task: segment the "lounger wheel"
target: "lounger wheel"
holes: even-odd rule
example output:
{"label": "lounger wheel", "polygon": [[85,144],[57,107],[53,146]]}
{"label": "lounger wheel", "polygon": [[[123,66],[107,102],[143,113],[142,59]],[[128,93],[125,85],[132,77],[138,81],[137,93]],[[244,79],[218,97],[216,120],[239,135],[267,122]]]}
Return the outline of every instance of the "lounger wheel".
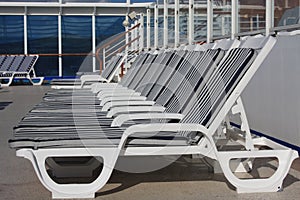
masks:
{"label": "lounger wheel", "polygon": [[27,149],[22,149],[17,151],[17,156],[26,158],[30,160],[35,170],[38,177],[41,182],[52,194],[52,198],[56,199],[59,198],[95,198],[95,193],[105,185],[109,179],[114,168],[117,158],[119,154],[119,150],[115,148],[107,148],[105,149],[92,150],[97,154],[92,153],[93,156],[101,157],[103,160],[103,168],[99,176],[92,183],[74,184],[60,184],[55,182],[48,174],[45,165],[46,159],[50,157],[60,157],[91,156],[91,153],[85,149],[50,149],[37,150]]}
{"label": "lounger wheel", "polygon": [[[236,189],[238,193],[244,193],[265,192],[276,192],[282,190],[282,186],[283,180],[286,176],[293,161],[295,159],[298,157],[298,153],[294,151],[290,150],[259,150],[261,151],[238,152],[218,152],[218,161],[219,161],[224,174],[227,179]],[[278,160],[278,167],[274,174],[270,177],[265,179],[240,179],[235,176],[232,172],[229,164],[231,159],[238,158],[266,158],[268,157],[276,157]]]}

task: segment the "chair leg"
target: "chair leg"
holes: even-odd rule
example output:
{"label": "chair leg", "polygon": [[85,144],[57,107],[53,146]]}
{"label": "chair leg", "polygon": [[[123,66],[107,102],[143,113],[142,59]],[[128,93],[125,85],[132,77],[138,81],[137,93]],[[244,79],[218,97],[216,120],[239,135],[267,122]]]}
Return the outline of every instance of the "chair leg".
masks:
{"label": "chair leg", "polygon": [[11,84],[13,80],[13,77],[5,77],[4,79],[0,79],[1,80],[5,80],[5,79],[9,81],[6,83],[1,83],[1,86],[4,87],[9,87]]}
{"label": "chair leg", "polygon": [[[243,151],[218,152],[218,160],[225,176],[232,185],[236,187],[238,193],[244,193],[265,192],[276,192],[282,190],[282,183],[288,172],[294,159],[298,158],[298,153],[295,151],[289,149],[283,150],[265,150]],[[268,178],[264,179],[240,179],[235,176],[230,168],[230,160],[238,158],[267,158],[269,157],[274,157],[278,158],[279,163],[278,168],[272,176]]]}
{"label": "chair leg", "polygon": [[70,165],[64,166],[66,165],[60,165],[59,163],[55,162],[55,160],[51,158],[52,159],[47,159],[47,165],[51,168],[52,172],[52,175],[58,178],[78,177],[92,177],[95,169],[100,166],[101,162],[96,159],[90,159],[88,162],[79,164],[73,163],[69,166]]}
{"label": "chair leg", "polygon": [[[120,151],[116,148],[99,148],[90,150],[86,149],[71,149],[42,149],[38,150],[26,149],[22,149],[17,151],[17,156],[26,158],[30,160],[35,170],[38,177],[41,182],[52,194],[53,198],[95,198],[95,193],[105,185],[109,179],[116,163]],[[84,156],[82,157],[91,156],[101,157],[103,160],[103,168],[99,176],[96,180],[91,183],[75,184],[59,184],[53,181],[46,171],[45,163],[47,158],[52,157],[71,157],[75,157]]]}

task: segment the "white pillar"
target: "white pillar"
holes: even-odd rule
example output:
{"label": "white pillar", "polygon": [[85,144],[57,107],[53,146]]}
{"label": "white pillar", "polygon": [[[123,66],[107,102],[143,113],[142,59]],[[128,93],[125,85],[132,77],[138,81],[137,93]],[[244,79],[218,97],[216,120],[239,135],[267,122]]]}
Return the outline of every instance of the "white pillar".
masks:
{"label": "white pillar", "polygon": [[[136,28],[132,31],[134,31],[134,38],[132,39],[136,39],[138,36],[138,28]],[[137,51],[138,49],[138,40],[135,40],[134,43],[134,50]],[[138,21],[137,20],[134,22],[134,26],[138,25]]]}
{"label": "white pillar", "polygon": [[188,28],[188,38],[189,44],[192,44],[194,41],[194,0],[189,0],[189,16],[188,23],[189,21],[188,25],[189,23]]}
{"label": "white pillar", "polygon": [[63,76],[62,58],[61,53],[62,55],[62,28],[61,15],[61,11],[60,14],[58,16],[58,50],[59,58],[58,56],[59,62],[59,75],[60,77]]}
{"label": "white pillar", "polygon": [[139,24],[140,22],[139,35],[140,37],[139,42],[139,46],[140,52],[144,47],[144,15],[142,12],[140,15]]}
{"label": "white pillar", "polygon": [[156,4],[154,8],[154,48],[157,49],[158,47],[158,4]]}
{"label": "white pillar", "polygon": [[96,70],[96,54],[95,56],[96,52],[96,20],[95,11],[94,14],[92,16],[92,54],[93,54],[92,58],[93,72],[97,71]]}
{"label": "white pillar", "polygon": [[176,47],[178,47],[179,43],[179,36],[180,38],[179,31],[179,0],[175,0],[175,28],[174,33],[175,31],[175,36],[174,40],[175,38],[174,45]]}
{"label": "white pillar", "polygon": [[266,0],[266,18],[265,16],[266,20],[266,35],[269,35],[270,33],[270,29],[274,27],[274,18],[273,20],[274,12],[274,0]]}
{"label": "white pillar", "polygon": [[[128,53],[129,47],[128,45],[127,47],[127,45],[129,42],[129,31],[128,33],[129,26],[126,26],[125,29],[126,35],[125,33],[125,38],[126,48],[125,46],[126,55]],[[125,17],[125,19],[128,23],[129,21],[128,12]]]}
{"label": "white pillar", "polygon": [[232,20],[231,27],[231,38],[233,39],[235,38],[235,34],[239,33],[238,32],[238,21],[239,17],[238,6],[238,0],[231,0],[232,7],[231,14],[231,22]]}
{"label": "white pillar", "polygon": [[28,54],[28,38],[27,23],[27,8],[25,7],[24,19],[23,23],[25,24],[23,24],[24,28],[24,54]]}
{"label": "white pillar", "polygon": [[213,0],[207,0],[207,43],[210,43],[212,39],[213,33]]}
{"label": "white pillar", "polygon": [[166,49],[168,45],[168,0],[164,0],[164,43],[163,45]]}
{"label": "white pillar", "polygon": [[147,34],[146,32],[147,36],[146,35],[147,39],[146,37],[147,40],[146,45],[147,49],[150,49],[150,39],[151,35],[150,34],[151,30],[150,27],[151,29],[150,24],[151,10],[149,9],[147,9]]}

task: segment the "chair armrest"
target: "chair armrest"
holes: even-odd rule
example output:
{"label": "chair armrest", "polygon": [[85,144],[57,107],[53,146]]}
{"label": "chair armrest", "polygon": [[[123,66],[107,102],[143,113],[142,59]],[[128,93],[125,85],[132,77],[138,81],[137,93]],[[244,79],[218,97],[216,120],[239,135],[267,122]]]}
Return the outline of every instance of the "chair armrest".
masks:
{"label": "chair armrest", "polygon": [[107,80],[99,75],[83,75],[80,77],[81,83],[81,87],[83,87],[85,83],[85,82],[94,81],[108,82]]}
{"label": "chair armrest", "polygon": [[153,101],[122,101],[118,102],[109,102],[105,104],[102,108],[102,111],[107,111],[113,107],[126,106],[146,106],[144,105],[149,106],[153,105],[156,103]]}
{"label": "chair armrest", "polygon": [[126,122],[130,120],[148,119],[176,119],[181,120],[184,116],[184,115],[176,113],[137,113],[135,114],[122,114],[116,117],[113,121],[111,125],[111,127],[121,126]]}
{"label": "chair armrest", "polygon": [[128,101],[137,100],[141,101],[146,100],[146,97],[142,96],[138,96],[132,95],[134,96],[113,96],[102,98],[101,103],[100,101],[100,106],[102,106],[106,104],[108,102],[123,101]]}
{"label": "chair armrest", "polygon": [[123,87],[123,86],[117,83],[94,83],[91,85],[91,89],[93,93],[97,93],[101,90],[102,90],[106,88],[111,88],[109,89],[114,88]]}
{"label": "chair armrest", "polygon": [[112,93],[107,92],[107,93],[96,96],[101,100],[109,97],[118,97],[125,96],[123,97],[131,96],[131,97],[135,96],[139,96],[142,94],[133,91],[130,91],[126,92],[119,92],[115,93],[111,92]]}
{"label": "chair armrest", "polygon": [[165,107],[156,105],[152,106],[129,106],[117,107],[111,108],[109,112],[107,113],[107,117],[110,118],[117,115],[124,113],[128,113],[145,112],[163,112],[165,109]]}
{"label": "chair armrest", "polygon": [[207,137],[212,144],[214,143],[211,134],[207,128],[199,124],[179,123],[155,123],[151,124],[145,124],[133,125],[127,128],[124,132],[120,141],[118,149],[123,149],[128,137],[136,133],[145,133],[150,132],[148,133],[155,132],[169,132],[190,131],[195,131],[200,132],[209,137]]}

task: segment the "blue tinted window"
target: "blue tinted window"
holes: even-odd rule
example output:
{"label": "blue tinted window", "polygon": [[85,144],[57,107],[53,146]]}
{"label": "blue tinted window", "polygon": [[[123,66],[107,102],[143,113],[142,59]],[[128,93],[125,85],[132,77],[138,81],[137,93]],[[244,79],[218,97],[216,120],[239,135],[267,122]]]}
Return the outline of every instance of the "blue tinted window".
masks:
{"label": "blue tinted window", "polygon": [[[58,54],[58,16],[28,16],[27,21],[28,43],[28,53],[33,54]],[[41,55],[38,60],[35,66],[36,73],[41,76],[58,76],[58,56]]]}
{"label": "blue tinted window", "polygon": [[92,57],[88,57],[90,61],[84,63],[90,63],[80,68],[83,61],[86,57],[85,55],[81,56],[77,56],[73,54],[82,53],[87,54],[91,52],[92,48],[92,18],[89,16],[62,16],[62,34],[63,54],[71,54],[68,56],[63,56],[63,76],[72,76],[76,75],[76,72],[81,71],[92,71]]}
{"label": "blue tinted window", "polygon": [[97,16],[96,19],[96,35],[97,39],[96,42],[97,46],[99,44],[106,39],[116,34],[124,31],[125,30],[122,24],[122,23],[125,19],[125,17],[121,16]]}
{"label": "blue tinted window", "polygon": [[23,16],[0,16],[0,53],[3,54],[23,54],[24,52],[24,29],[23,24],[24,26],[24,20]]}

